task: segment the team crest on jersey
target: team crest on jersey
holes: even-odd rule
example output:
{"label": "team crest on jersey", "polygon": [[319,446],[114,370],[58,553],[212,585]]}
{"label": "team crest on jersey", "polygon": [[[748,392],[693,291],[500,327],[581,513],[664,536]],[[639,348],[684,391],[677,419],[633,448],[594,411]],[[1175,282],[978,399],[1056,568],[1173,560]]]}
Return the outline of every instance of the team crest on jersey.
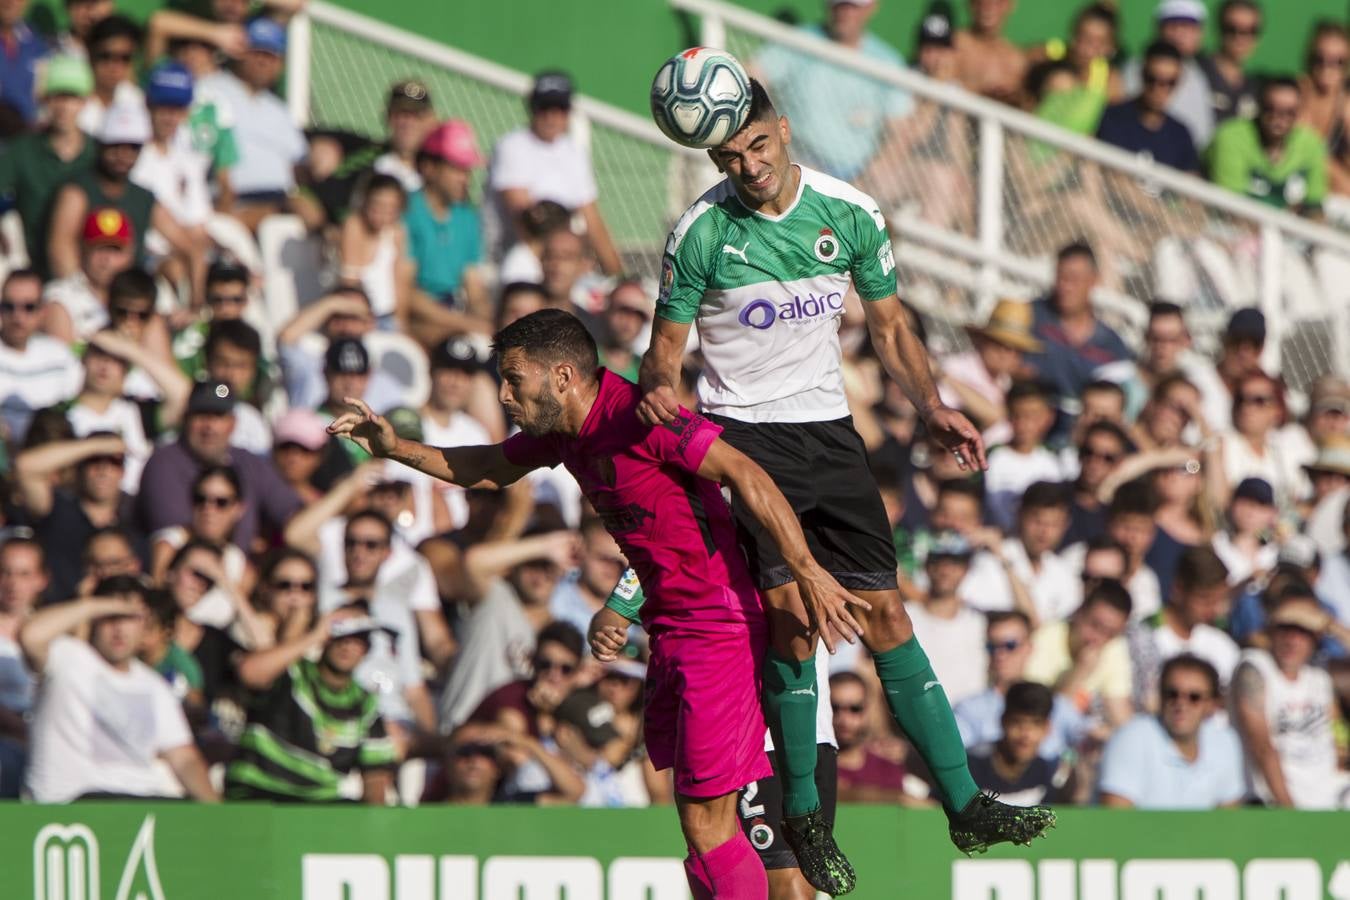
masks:
{"label": "team crest on jersey", "polygon": [[660,302],[664,303],[669,301],[674,281],[673,260],[668,255],[663,259],[660,277],[659,292],[658,298]]}
{"label": "team crest on jersey", "polygon": [[831,262],[839,255],[839,244],[830,227],[823,227],[814,245],[814,253],[819,260],[826,263]]}

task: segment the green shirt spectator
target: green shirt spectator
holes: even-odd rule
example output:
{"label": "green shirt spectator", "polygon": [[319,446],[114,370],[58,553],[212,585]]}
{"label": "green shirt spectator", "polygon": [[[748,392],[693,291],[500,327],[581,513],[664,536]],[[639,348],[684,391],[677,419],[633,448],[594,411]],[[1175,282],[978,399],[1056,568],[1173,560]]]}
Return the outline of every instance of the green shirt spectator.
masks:
{"label": "green shirt spectator", "polygon": [[1323,141],[1315,131],[1295,122],[1300,110],[1299,91],[1294,82],[1276,78],[1265,86],[1262,95],[1256,120],[1230,119],[1219,128],[1205,156],[1211,180],[1223,187],[1274,207],[1306,214],[1319,212],[1328,190],[1328,159]]}
{"label": "green shirt spectator", "polygon": [[420,289],[442,301],[452,297],[460,288],[464,268],[482,260],[481,222],[478,210],[467,201],[452,205],[439,217],[427,202],[425,191],[418,191],[410,196],[404,222],[408,230],[411,253],[417,263],[417,284]]}

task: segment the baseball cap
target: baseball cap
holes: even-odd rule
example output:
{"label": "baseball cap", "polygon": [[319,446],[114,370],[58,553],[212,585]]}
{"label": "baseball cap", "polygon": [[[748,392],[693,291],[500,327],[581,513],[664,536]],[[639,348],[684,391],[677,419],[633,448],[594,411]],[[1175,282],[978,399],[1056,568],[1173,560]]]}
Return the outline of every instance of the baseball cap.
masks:
{"label": "baseball cap", "polygon": [[445,161],[458,168],[467,169],[475,168],[482,165],[483,159],[478,149],[475,135],[470,125],[463,120],[451,119],[437,126],[428,136],[421,146],[419,152],[428,156]]}
{"label": "baseball cap", "polygon": [[390,423],[398,437],[402,439],[421,442],[424,436],[422,420],[419,412],[409,407],[398,407],[384,412],[384,418]]}
{"label": "baseball cap", "polygon": [[58,95],[88,96],[93,90],[93,78],[92,71],[87,61],[71,55],[62,54],[49,57],[44,65],[40,94],[43,97]]}
{"label": "baseball cap", "polygon": [[228,415],[233,413],[236,401],[229,386],[220,381],[203,381],[195,384],[190,395],[186,410],[186,415],[200,414],[221,415]]}
{"label": "baseball cap", "polygon": [[457,369],[473,374],[485,369],[485,364],[480,360],[473,344],[465,338],[455,337],[437,345],[430,354],[429,363],[430,370],[447,369]]}
{"label": "baseball cap", "polygon": [[99,142],[105,145],[143,145],[151,139],[151,129],[148,112],[143,104],[115,103],[106,112],[98,137]]}
{"label": "baseball cap", "polygon": [[278,55],[285,55],[287,44],[286,28],[278,22],[266,16],[258,16],[248,22],[246,32],[249,50],[266,52]]}
{"label": "baseball cap", "polygon": [[918,37],[919,45],[933,44],[950,47],[954,40],[953,35],[954,31],[950,7],[944,3],[934,3],[920,22]]}
{"label": "baseball cap", "polygon": [[530,96],[530,105],[534,108],[559,108],[570,109],[573,92],[573,84],[569,75],[561,71],[547,71],[537,74]]}
{"label": "baseball cap", "polygon": [[1230,342],[1245,341],[1253,341],[1260,344],[1264,344],[1266,337],[1266,323],[1264,315],[1260,310],[1254,307],[1247,307],[1235,311],[1230,318],[1225,333],[1225,340]]}
{"label": "baseball cap", "polygon": [[1329,410],[1337,410],[1343,412],[1350,412],[1350,383],[1336,375],[1327,375],[1317,379],[1311,387],[1309,399],[1309,409],[1313,412],[1321,412]]}
{"label": "baseball cap", "polygon": [[556,721],[572,725],[580,731],[585,741],[593,748],[599,748],[618,737],[618,732],[613,723],[615,716],[614,708],[591,689],[583,688],[572,692],[557,708],[554,714]]}
{"label": "baseball cap", "polygon": [[192,75],[183,64],[173,61],[168,61],[156,66],[148,75],[145,94],[147,105],[183,108],[191,105],[194,93],[194,83]]}
{"label": "baseball cap", "polygon": [[1287,539],[1279,551],[1276,564],[1288,564],[1304,570],[1316,566],[1319,560],[1319,554],[1316,542],[1312,537],[1302,534],[1294,534]]}
{"label": "baseball cap", "polygon": [[86,216],[81,239],[85,245],[96,245],[109,244],[124,247],[129,246],[133,240],[133,231],[129,220],[119,209],[112,207],[102,207],[93,210]]}
{"label": "baseball cap", "polygon": [[1267,506],[1274,506],[1275,500],[1273,488],[1269,482],[1264,479],[1255,477],[1249,477],[1242,480],[1234,490],[1233,499],[1246,499]]}
{"label": "baseball cap", "polygon": [[290,443],[297,444],[311,451],[318,451],[326,445],[329,439],[323,419],[316,411],[295,406],[278,418],[273,427],[274,444],[278,446]]}
{"label": "baseball cap", "polygon": [[356,616],[348,618],[338,619],[331,624],[329,631],[329,642],[356,635],[368,635],[378,632],[384,632],[392,638],[397,638],[397,632],[381,624],[369,616]]}
{"label": "baseball cap", "polygon": [[367,374],[370,370],[370,355],[361,341],[355,338],[340,338],[331,342],[325,354],[325,372],[339,374]]}
{"label": "baseball cap", "polygon": [[399,109],[419,112],[432,109],[432,105],[428,89],[423,82],[413,79],[408,79],[394,84],[391,88],[387,106],[389,110]]}
{"label": "baseball cap", "polygon": [[1158,7],[1155,14],[1156,21],[1161,22],[1181,20],[1202,23],[1207,19],[1207,10],[1204,4],[1198,0],[1164,0]]}
{"label": "baseball cap", "polygon": [[975,549],[965,537],[954,531],[946,531],[938,534],[928,551],[928,558],[945,557],[967,558],[973,555]]}

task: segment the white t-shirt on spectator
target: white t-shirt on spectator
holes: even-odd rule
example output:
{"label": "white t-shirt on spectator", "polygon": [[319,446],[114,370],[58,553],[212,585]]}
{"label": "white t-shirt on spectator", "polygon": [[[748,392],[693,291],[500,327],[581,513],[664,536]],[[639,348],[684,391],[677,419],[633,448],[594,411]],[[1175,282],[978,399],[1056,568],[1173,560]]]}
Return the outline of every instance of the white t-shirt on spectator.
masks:
{"label": "white t-shirt on spectator", "polygon": [[1153,639],[1159,655],[1159,661],[1163,663],[1182,654],[1192,654],[1214,666],[1224,687],[1228,684],[1240,658],[1241,651],[1231,637],[1216,627],[1203,623],[1193,626],[1190,637],[1184,639],[1165,622],[1153,629]]}
{"label": "white t-shirt on spectator", "polygon": [[[377,593],[388,593],[402,598],[405,605],[412,611],[438,611],[441,607],[434,574],[427,560],[396,532],[395,539],[391,542],[390,556],[380,568],[375,581]],[[320,592],[339,593],[347,578],[344,547],[346,518],[334,518],[320,526],[318,537],[320,548],[317,561],[319,569]]]}
{"label": "white t-shirt on spectator", "polygon": [[111,431],[121,436],[126,449],[122,489],[133,494],[139,490],[141,472],[153,449],[144,431],[140,408],[131,401],[120,397],[114,399],[105,411],[98,412],[80,403],[71,406],[66,413],[76,438],[82,438],[99,431]]}
{"label": "white t-shirt on spectator", "polygon": [[1136,574],[1125,582],[1125,586],[1131,597],[1132,607],[1129,622],[1139,622],[1152,616],[1162,608],[1161,585],[1155,572],[1148,565],[1141,565]]}
{"label": "white t-shirt on spectator", "polygon": [[1309,492],[1310,485],[1302,466],[1314,460],[1316,451],[1305,435],[1296,430],[1299,425],[1269,432],[1261,455],[1255,452],[1247,440],[1231,429],[1224,431],[1221,436],[1224,473],[1231,487],[1236,487],[1244,478],[1255,477],[1264,479],[1274,488],[1277,505],[1286,508]]}
{"label": "white t-shirt on spectator", "polygon": [[31,755],[25,785],[37,803],[64,803],[91,792],[154,796],[165,796],[164,770],[155,764],[161,753],[193,743],[181,706],[163,677],[136,659],[125,672],[112,667],[87,643],[64,635],[51,642],[32,727]]}
{"label": "white t-shirt on spectator", "polygon": [[9,430],[9,439],[12,445],[20,445],[33,412],[68,400],[79,392],[83,381],[83,368],[66,344],[42,333],[30,337],[24,350],[19,351],[0,341],[0,414]]}
{"label": "white t-shirt on spectator", "polygon": [[94,294],[83,271],[78,269],[74,274],[65,278],[49,282],[42,293],[45,301],[61,305],[70,317],[76,340],[86,340],[93,334],[109,325],[110,321],[106,305]]}
{"label": "white t-shirt on spectator", "polygon": [[388,152],[376,158],[372,166],[374,172],[391,176],[397,179],[407,194],[411,194],[423,188],[423,180],[419,172],[394,153]]}
{"label": "white t-shirt on spectator", "polygon": [[1236,585],[1248,579],[1258,572],[1268,572],[1274,567],[1278,559],[1279,549],[1274,543],[1264,544],[1258,549],[1254,561],[1238,548],[1229,534],[1223,530],[1213,536],[1211,543],[1214,551],[1224,564],[1228,572],[1227,580],[1230,585]]}
{"label": "white t-shirt on spectator", "polygon": [[271,429],[261,412],[249,403],[236,403],[234,410],[235,426],[230,439],[230,445],[263,456],[269,455],[273,444]]}
{"label": "white t-shirt on spectator", "polygon": [[294,122],[284,101],[270,90],[254,92],[232,73],[222,71],[202,78],[197,90],[209,92],[232,111],[235,123],[234,129],[240,157],[230,172],[231,187],[239,194],[279,191],[288,192],[295,186],[293,166],[305,158],[308,150],[304,135]]}
{"label": "white t-shirt on spectator", "polygon": [[130,180],[154,194],[156,201],[168,211],[180,225],[187,227],[203,225],[214,212],[207,178],[210,162],[203,154],[172,141],[167,149],[162,150],[152,142],[145,144],[130,174]]}
{"label": "white t-shirt on spectator", "polygon": [[[956,409],[965,409],[958,394],[950,384],[950,380],[958,380],[973,390],[990,403],[1001,406],[1005,400],[1006,393],[1011,384],[1011,378],[995,378],[991,376],[977,352],[970,351],[942,358],[940,366],[943,377],[938,385],[939,395],[945,404]],[[987,446],[994,446],[1005,443],[1011,438],[1011,428],[1006,420],[991,424],[982,434]]]}
{"label": "white t-shirt on spectator", "polygon": [[[422,416],[423,442],[431,446],[440,447],[480,446],[493,443],[483,424],[467,413],[457,411],[451,413],[443,426],[425,412]],[[462,527],[468,521],[468,505],[464,489],[457,486],[441,483],[444,487],[440,492],[450,510],[452,524],[456,528]],[[398,467],[410,472],[406,467]]]}
{"label": "white t-shirt on spectator", "polygon": [[1029,486],[1039,481],[1056,482],[1062,481],[1062,470],[1057,456],[1042,445],[1027,454],[1020,453],[1007,445],[991,449],[988,456],[989,467],[985,474],[987,508],[993,523],[1006,532],[1014,530],[1022,496]]}
{"label": "white t-shirt on spectator", "polygon": [[506,285],[515,282],[540,283],[543,277],[542,265],[539,258],[527,244],[518,242],[511,246],[503,258],[498,269],[500,283]]}
{"label": "white t-shirt on spectator", "polygon": [[466,720],[489,693],[510,682],[527,676],[535,643],[535,631],[526,617],[515,592],[506,581],[497,578],[488,587],[483,597],[474,604],[462,604],[454,626],[455,637],[461,649],[455,660],[439,703],[440,731],[446,735]]}
{"label": "white t-shirt on spectator", "polygon": [[[86,99],[76,120],[77,126],[87,134],[96,137],[102,129],[108,108],[95,94],[91,93]],[[123,81],[115,87],[112,106],[142,106],[145,102],[144,94],[140,87],[129,81]]]}
{"label": "white t-shirt on spectator", "polygon": [[597,200],[597,190],[590,160],[585,152],[570,135],[565,134],[550,142],[543,141],[528,128],[523,128],[504,135],[495,147],[489,170],[489,186],[494,192],[524,188],[533,202],[551,200],[569,210],[576,210]]}
{"label": "white t-shirt on spectator", "polygon": [[[1042,622],[1063,620],[1080,606],[1082,598],[1082,584],[1079,573],[1067,559],[1053,552],[1041,554],[1039,572],[1034,571],[1025,547],[1018,538],[1006,538],[1001,549],[1012,567],[1013,573],[1029,590]],[[987,555],[996,565],[973,565],[961,585],[959,592],[964,602],[982,612],[1009,611],[1015,607],[1011,586],[1007,574],[991,553]]]}
{"label": "white t-shirt on spectator", "polygon": [[985,689],[988,681],[987,654],[985,647],[986,623],[984,615],[963,605],[954,618],[948,619],[932,615],[922,604],[908,602],[905,606],[913,623],[914,632],[923,646],[950,702],[954,704]]}

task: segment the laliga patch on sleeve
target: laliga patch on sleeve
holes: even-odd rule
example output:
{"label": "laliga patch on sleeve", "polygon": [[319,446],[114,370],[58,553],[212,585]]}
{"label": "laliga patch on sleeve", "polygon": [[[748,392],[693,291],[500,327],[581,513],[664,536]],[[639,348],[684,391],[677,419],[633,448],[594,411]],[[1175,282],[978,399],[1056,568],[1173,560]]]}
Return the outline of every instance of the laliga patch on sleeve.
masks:
{"label": "laliga patch on sleeve", "polygon": [[889,275],[895,268],[893,246],[888,238],[878,250],[877,257],[882,269],[883,275]]}
{"label": "laliga patch on sleeve", "polygon": [[638,577],[636,573],[633,569],[629,568],[624,573],[622,577],[614,589],[613,593],[624,600],[632,600],[640,586]]}
{"label": "laliga patch on sleeve", "polygon": [[674,275],[673,260],[669,255],[663,258],[661,271],[658,298],[658,302],[665,303],[669,301],[674,281]]}

